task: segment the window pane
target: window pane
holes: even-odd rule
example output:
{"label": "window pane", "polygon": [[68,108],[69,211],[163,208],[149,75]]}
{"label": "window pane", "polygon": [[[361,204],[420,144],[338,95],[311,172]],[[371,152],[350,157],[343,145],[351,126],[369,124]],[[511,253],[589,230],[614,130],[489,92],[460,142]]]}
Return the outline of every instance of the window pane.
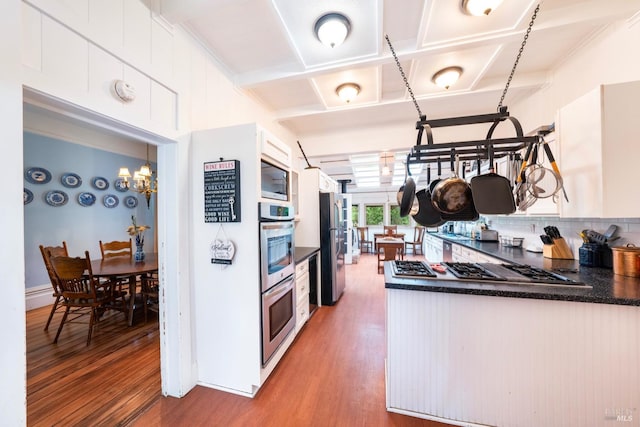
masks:
{"label": "window pane", "polygon": [[352,205],[352,218],[353,226],[356,227],[358,226],[359,222],[358,223],[359,215],[359,206],[357,205]]}
{"label": "window pane", "polygon": [[409,225],[410,221],[408,215],[404,217],[400,217],[400,209],[398,205],[393,205],[391,206],[390,207],[390,224],[393,225]]}
{"label": "window pane", "polygon": [[383,205],[368,205],[365,207],[366,213],[366,225],[383,225]]}

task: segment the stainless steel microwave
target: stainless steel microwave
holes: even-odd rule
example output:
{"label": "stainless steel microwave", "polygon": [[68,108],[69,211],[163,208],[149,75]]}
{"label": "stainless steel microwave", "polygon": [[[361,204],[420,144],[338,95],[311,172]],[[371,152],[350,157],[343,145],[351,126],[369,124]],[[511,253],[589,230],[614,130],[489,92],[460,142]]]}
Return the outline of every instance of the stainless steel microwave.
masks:
{"label": "stainless steel microwave", "polygon": [[290,196],[289,192],[290,184],[289,186],[290,175],[289,171],[266,161],[262,159],[261,164],[261,198],[283,201],[290,201]]}

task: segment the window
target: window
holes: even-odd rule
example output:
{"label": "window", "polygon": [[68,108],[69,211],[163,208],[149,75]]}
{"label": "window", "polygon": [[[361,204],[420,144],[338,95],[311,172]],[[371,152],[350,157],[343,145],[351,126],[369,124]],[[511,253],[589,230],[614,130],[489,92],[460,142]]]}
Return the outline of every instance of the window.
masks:
{"label": "window", "polygon": [[410,221],[409,215],[402,217],[400,215],[400,207],[397,205],[391,205],[390,208],[390,225],[409,225]]}
{"label": "window", "polygon": [[360,224],[358,223],[359,217],[359,205],[352,205],[352,210],[351,215],[353,226],[356,227]]}
{"label": "window", "polygon": [[383,225],[383,211],[384,213],[383,205],[368,205],[365,207],[366,219],[366,226],[373,225]]}

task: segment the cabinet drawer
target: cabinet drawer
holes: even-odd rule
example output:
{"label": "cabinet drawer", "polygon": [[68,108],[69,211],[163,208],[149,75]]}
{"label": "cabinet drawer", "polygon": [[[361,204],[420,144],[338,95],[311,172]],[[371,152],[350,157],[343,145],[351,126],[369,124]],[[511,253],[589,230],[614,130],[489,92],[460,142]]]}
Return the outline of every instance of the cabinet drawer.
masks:
{"label": "cabinet drawer", "polygon": [[303,262],[296,264],[296,277],[308,272],[308,260],[303,261]]}
{"label": "cabinet drawer", "polygon": [[296,328],[295,326],[296,333],[299,332],[302,327],[306,322],[309,318],[309,303],[308,294],[304,299],[297,304],[296,311]]}
{"label": "cabinet drawer", "polygon": [[308,296],[309,292],[309,277],[308,273],[296,278],[296,295],[297,303],[300,303],[301,299]]}

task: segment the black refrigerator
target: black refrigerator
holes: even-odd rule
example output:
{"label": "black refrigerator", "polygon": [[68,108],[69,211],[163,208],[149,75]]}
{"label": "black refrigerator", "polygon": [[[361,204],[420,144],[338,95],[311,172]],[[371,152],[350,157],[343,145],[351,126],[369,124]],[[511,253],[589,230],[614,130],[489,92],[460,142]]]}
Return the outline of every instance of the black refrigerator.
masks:
{"label": "black refrigerator", "polygon": [[321,301],[322,305],[332,305],[336,303],[342,294],[345,288],[345,259],[344,254],[345,242],[343,208],[343,198],[341,194],[333,193],[319,193],[320,207],[320,243],[321,265]]}

